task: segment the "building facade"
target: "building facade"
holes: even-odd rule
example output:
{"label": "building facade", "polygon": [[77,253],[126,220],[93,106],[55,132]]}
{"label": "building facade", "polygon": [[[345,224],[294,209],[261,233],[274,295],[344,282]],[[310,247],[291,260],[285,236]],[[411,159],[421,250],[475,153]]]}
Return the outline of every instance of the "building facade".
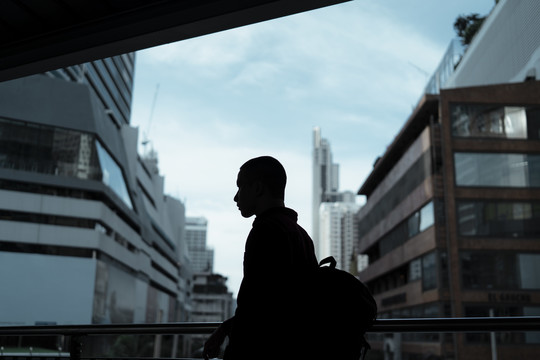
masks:
{"label": "building facade", "polygon": [[188,217],[186,220],[185,231],[186,241],[192,265],[192,269],[194,273],[213,273],[214,257],[214,250],[207,247],[207,230],[208,222],[206,218],[202,217]]}
{"label": "building facade", "polygon": [[357,237],[356,214],[360,207],[359,205],[355,203],[354,195],[350,193],[351,196],[343,196],[349,200],[347,201],[332,202],[334,203],[325,202],[320,205],[320,213],[319,218],[320,224],[319,258],[323,259],[329,256],[333,256],[336,260],[337,264],[337,268],[353,273],[357,273],[357,260],[356,241]]}
{"label": "building facade", "polygon": [[[359,230],[359,251],[369,256],[369,265],[359,276],[368,283],[378,302],[381,318],[487,316],[523,316],[540,314],[540,284],[536,279],[540,271],[540,235],[539,130],[540,85],[538,80],[540,51],[539,3],[532,0],[516,1],[500,0],[466,50],[452,42],[415,110],[358,192],[367,197],[366,205],[358,212]],[[389,359],[489,359],[536,358],[540,356],[540,338],[536,332],[523,333],[472,334],[397,334],[374,337],[372,345]]]}
{"label": "building facade", "polygon": [[234,314],[234,303],[232,293],[229,292],[226,284],[227,278],[219,274],[209,273],[199,273],[194,275],[193,289],[194,295],[192,321],[197,322],[221,322],[231,318]]}
{"label": "building facade", "polygon": [[[360,275],[370,288],[377,299],[381,318],[417,317],[509,316],[540,315],[540,284],[538,280],[540,257],[540,145],[540,82],[520,83],[442,90],[440,95],[426,95],[358,192],[368,198],[366,204],[357,214],[359,225],[359,252],[369,255],[369,265]],[[490,334],[459,334],[454,337],[441,334],[408,334],[398,338],[379,338],[372,345],[381,351],[399,348],[402,358],[416,358],[428,352],[435,359],[467,359],[490,358]],[[533,358],[540,356],[540,337],[535,333],[497,333],[495,341],[499,359],[509,359],[514,357]]]}
{"label": "building facade", "polygon": [[118,126],[130,123],[131,104],[135,66],[135,53],[127,53],[121,55],[50,71],[45,74],[51,77],[61,79],[66,81],[88,85],[90,91],[98,101],[108,117]]}
{"label": "building facade", "polygon": [[155,155],[139,156],[137,152],[138,131],[128,125],[133,73],[134,55],[130,54],[53,72],[0,83],[0,288],[10,290],[3,293],[0,325],[118,323],[158,322],[188,320],[191,304],[192,273],[184,236],[185,207],[181,202],[164,194],[164,179],[159,174]]}
{"label": "building facade", "polygon": [[[229,292],[226,284],[227,278],[219,274],[205,272],[194,274],[192,322],[222,322],[233,317],[236,303],[231,292]],[[194,357],[202,357],[202,351],[204,344],[208,338],[208,335],[189,335],[189,342],[190,354]]]}

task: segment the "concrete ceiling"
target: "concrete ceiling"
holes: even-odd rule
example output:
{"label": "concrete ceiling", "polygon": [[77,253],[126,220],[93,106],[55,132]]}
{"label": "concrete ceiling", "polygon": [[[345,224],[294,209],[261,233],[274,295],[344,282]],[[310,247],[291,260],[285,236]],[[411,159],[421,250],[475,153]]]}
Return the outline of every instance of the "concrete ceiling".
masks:
{"label": "concrete ceiling", "polygon": [[349,0],[81,0],[0,0],[0,81],[6,80],[108,57],[216,32],[344,2]]}

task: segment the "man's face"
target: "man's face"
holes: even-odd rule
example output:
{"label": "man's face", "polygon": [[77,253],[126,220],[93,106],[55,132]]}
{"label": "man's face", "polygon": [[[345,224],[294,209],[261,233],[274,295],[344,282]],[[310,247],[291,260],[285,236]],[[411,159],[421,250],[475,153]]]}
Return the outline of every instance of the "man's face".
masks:
{"label": "man's face", "polygon": [[237,178],[237,185],[238,189],[234,199],[243,217],[248,218],[255,214],[257,197],[256,194],[256,183],[252,181],[248,181],[244,173],[240,171]]}

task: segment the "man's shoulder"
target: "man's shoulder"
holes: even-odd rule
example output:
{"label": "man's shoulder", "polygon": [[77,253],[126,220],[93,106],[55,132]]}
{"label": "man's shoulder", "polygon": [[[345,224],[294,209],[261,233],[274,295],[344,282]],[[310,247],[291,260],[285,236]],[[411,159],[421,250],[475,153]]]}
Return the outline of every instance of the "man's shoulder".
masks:
{"label": "man's shoulder", "polygon": [[261,233],[265,234],[272,233],[272,234],[279,233],[285,233],[296,232],[298,225],[295,218],[285,212],[281,211],[274,211],[258,218],[256,220],[253,224],[252,232],[256,234],[260,234]]}
{"label": "man's shoulder", "polygon": [[296,226],[298,215],[295,211],[289,208],[283,207],[275,207],[268,210],[256,217],[255,221],[253,223],[253,227],[260,225],[265,226],[274,224],[278,223],[281,224],[295,224]]}

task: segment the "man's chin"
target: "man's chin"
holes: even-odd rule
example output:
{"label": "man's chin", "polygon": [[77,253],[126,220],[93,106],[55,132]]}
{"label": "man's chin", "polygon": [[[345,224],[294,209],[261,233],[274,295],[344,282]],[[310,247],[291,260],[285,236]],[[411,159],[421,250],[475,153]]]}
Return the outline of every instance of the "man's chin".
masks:
{"label": "man's chin", "polygon": [[240,209],[241,215],[245,218],[249,218],[254,215],[254,213],[245,211]]}

